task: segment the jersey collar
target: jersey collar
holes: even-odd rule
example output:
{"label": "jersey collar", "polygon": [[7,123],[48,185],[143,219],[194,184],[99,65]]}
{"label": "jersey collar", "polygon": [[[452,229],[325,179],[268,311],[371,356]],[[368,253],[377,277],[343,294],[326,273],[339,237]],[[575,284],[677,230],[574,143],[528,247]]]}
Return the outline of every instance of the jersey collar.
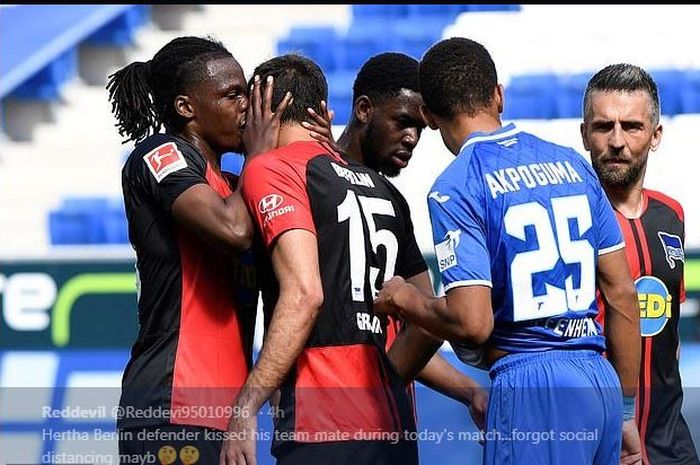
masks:
{"label": "jersey collar", "polygon": [[513,122],[507,125],[502,127],[495,131],[490,133],[480,132],[475,132],[469,135],[468,137],[461,147],[459,153],[462,153],[468,146],[478,142],[497,140],[513,136],[520,131]]}

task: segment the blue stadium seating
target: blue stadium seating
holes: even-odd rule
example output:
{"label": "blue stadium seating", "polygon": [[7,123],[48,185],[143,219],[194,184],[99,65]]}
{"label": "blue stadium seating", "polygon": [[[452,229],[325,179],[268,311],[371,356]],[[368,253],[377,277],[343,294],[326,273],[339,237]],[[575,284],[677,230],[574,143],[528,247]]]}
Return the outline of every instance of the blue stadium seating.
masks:
{"label": "blue stadium seating", "polygon": [[549,74],[543,74],[523,75],[514,77],[505,91],[505,109],[503,115],[505,119],[548,119],[557,117],[557,100],[558,78],[554,73]]}
{"label": "blue stadium seating", "polygon": [[559,80],[556,92],[557,96],[556,101],[556,114],[558,118],[581,118],[583,115],[582,109],[583,97],[587,84],[593,74],[591,71],[586,73],[582,73],[559,76]]}
{"label": "blue stadium seating", "polygon": [[337,71],[326,76],[329,83],[329,108],[335,112],[333,124],[345,124],[349,121],[352,110],[352,103],[353,87],[356,71]]}
{"label": "blue stadium seating", "polygon": [[663,114],[671,116],[676,114],[681,113],[681,91],[684,72],[677,70],[650,70],[650,73],[656,82],[658,87],[661,110]]}
{"label": "blue stadium seating", "polygon": [[64,199],[59,209],[49,213],[49,233],[52,245],[79,244],[121,244],[128,243],[128,231],[122,198],[88,197],[69,197]]}
{"label": "blue stadium seating", "polygon": [[[681,88],[681,113],[700,113],[700,71],[694,70],[685,72],[683,82]],[[664,109],[662,105],[662,112]]]}
{"label": "blue stadium seating", "polygon": [[240,176],[245,161],[244,156],[238,153],[231,152],[227,152],[222,155],[221,160],[221,170],[222,172],[231,174],[235,176]]}
{"label": "blue stadium seating", "polygon": [[336,30],[332,27],[297,27],[292,28],[288,36],[278,42],[278,54],[291,53],[299,53],[312,59],[326,72],[333,72],[336,68],[336,62],[334,52],[333,52],[336,47],[337,37]]}
{"label": "blue stadium seating", "polygon": [[60,86],[77,72],[77,49],[81,44],[121,46],[131,44],[135,29],[147,20],[150,10],[145,5],[21,5],[0,9],[0,57],[0,99],[8,97],[25,100],[53,100],[58,98]]}

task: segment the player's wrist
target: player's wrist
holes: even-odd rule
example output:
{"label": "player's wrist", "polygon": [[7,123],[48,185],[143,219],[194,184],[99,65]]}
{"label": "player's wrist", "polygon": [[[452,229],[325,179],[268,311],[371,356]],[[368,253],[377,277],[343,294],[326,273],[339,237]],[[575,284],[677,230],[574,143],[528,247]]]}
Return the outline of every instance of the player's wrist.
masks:
{"label": "player's wrist", "polygon": [[623,396],[623,421],[633,420],[635,416],[635,406],[636,396]]}

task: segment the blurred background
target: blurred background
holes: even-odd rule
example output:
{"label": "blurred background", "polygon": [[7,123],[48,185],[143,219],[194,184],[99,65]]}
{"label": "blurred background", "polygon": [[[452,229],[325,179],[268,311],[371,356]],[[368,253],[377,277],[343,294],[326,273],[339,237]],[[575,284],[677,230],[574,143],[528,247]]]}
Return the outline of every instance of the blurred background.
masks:
{"label": "blurred background", "polygon": [[[129,246],[121,192],[121,166],[133,146],[121,143],[105,92],[106,76],[131,61],[145,61],[170,40],[181,35],[211,36],[223,42],[241,64],[248,78],[256,65],[280,53],[299,52],[315,60],[327,72],[330,106],[336,113],[334,133],[339,135],[350,114],[354,76],[366,59],[384,51],[401,51],[418,59],[435,41],[452,36],[465,36],[483,43],[493,55],[506,98],[503,120],[585,154],[580,138],[581,102],[586,83],[595,71],[610,63],[628,62],[647,68],[659,84],[664,134],[660,149],[650,155],[646,186],[680,200],[686,215],[686,283],[688,298],[681,311],[681,370],[686,396],[683,408],[697,443],[700,438],[700,335],[698,308],[700,296],[700,209],[696,139],[700,131],[700,56],[693,47],[700,42],[700,6],[561,6],[485,5],[189,5],[29,5],[0,7],[0,309],[0,463],[52,463],[81,456],[85,463],[117,463],[111,407],[117,404],[121,374],[137,331],[133,249]],[[479,463],[481,451],[465,408],[418,386],[418,411],[422,463]],[[434,260],[425,197],[432,182],[452,159],[438,133],[426,129],[409,166],[394,181],[410,204],[419,244],[430,263]],[[446,346],[445,355],[461,369],[488,384],[487,374],[460,364]],[[75,418],[67,408],[77,406],[93,409],[92,418]],[[258,445],[260,463],[271,463],[268,440]],[[262,412],[259,427],[269,432],[270,418]],[[47,414],[45,407],[62,411],[59,416]]]}

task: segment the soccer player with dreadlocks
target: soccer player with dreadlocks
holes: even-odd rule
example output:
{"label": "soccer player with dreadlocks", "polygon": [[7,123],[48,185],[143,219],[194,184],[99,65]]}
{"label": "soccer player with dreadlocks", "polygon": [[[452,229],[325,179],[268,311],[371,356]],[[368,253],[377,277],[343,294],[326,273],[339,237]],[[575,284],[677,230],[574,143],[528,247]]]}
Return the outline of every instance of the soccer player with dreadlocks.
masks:
{"label": "soccer player with dreadlocks", "polygon": [[122,170],[122,183],[130,240],[136,252],[136,265],[139,287],[138,310],[140,330],[124,373],[118,422],[120,458],[154,456],[189,445],[197,449],[201,463],[215,463],[219,456],[222,438],[213,433],[225,429],[232,412],[227,411],[250,370],[257,290],[249,252],[253,226],[237,189],[234,193],[220,171],[220,156],[227,151],[246,151],[249,156],[276,147],[281,114],[292,99],[288,93],[273,113],[270,108],[272,82],[266,82],[263,98],[260,80],[256,78],[249,94],[241,66],[221,43],[204,38],[180,37],[163,46],[149,62],[134,62],[112,75],[107,86],[120,135],[136,143]]}

